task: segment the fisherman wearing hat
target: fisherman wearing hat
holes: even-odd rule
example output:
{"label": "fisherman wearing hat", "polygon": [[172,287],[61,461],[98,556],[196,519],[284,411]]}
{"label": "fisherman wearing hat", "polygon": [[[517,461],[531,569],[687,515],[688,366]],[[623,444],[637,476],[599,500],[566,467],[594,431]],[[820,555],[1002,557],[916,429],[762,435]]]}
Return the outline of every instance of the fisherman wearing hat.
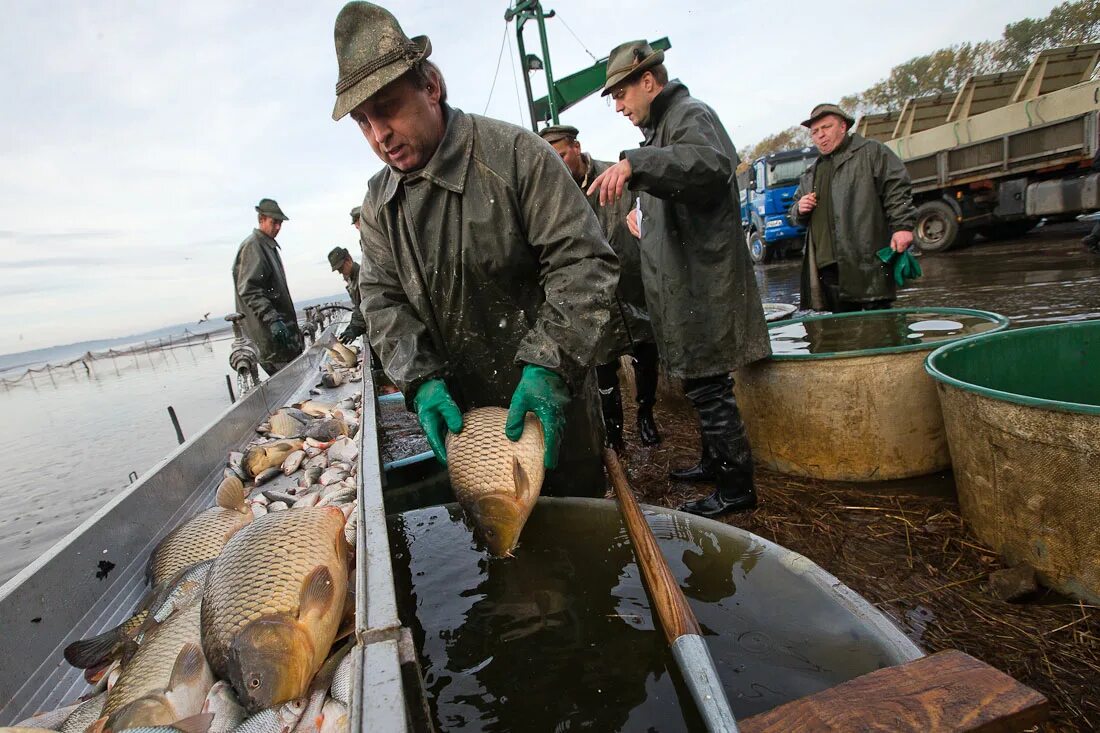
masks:
{"label": "fisherman wearing hat", "polygon": [[350,210],[351,222],[352,226],[358,230],[359,228],[361,206],[357,206]]}
{"label": "fisherman wearing hat", "polygon": [[506,437],[519,440],[528,411],[540,421],[545,439],[544,465],[549,469],[543,492],[604,495],[599,424],[591,373],[610,320],[618,274],[618,261],[601,233],[597,219],[553,150],[531,131],[450,107],[441,71],[427,59],[432,49],[428,37],[408,38],[390,12],[368,2],[350,2],[340,11],[334,28],[339,74],[334,120],[350,114],[386,167],[371,179],[359,218],[363,256],[359,280],[369,334],[389,377],[395,381],[418,416],[437,458],[446,461],[445,433],[462,431],[462,411],[484,406],[508,407]]}
{"label": "fisherman wearing hat", "polygon": [[731,372],[771,353],[760,299],[740,220],[740,206],[735,174],[739,156],[715,111],[690,95],[686,86],[677,80],[669,81],[663,54],[642,40],[621,44],[610,53],[603,94],[613,97],[615,108],[645,133],[642,147],[621,152],[619,161],[598,175],[587,189],[604,207],[619,200],[627,190],[640,195],[640,220],[630,222],[639,232],[645,296],[662,361],[671,376],[682,379],[684,391],[699,414],[703,453],[698,466],[670,472],[672,480],[715,482],[716,490],[704,499],[682,505],[681,510],[711,517],[752,507],[756,504],[750,444],[733,394]]}
{"label": "fisherman wearing hat", "polygon": [[265,198],[257,204],[258,227],[240,245],[232,269],[234,284],[236,309],[245,316],[243,323],[245,332],[255,343],[260,353],[260,364],[270,377],[303,351],[303,339],[298,327],[296,311],[288,289],[285,273],[276,240],[283,222],[289,220],[274,200]]}
{"label": "fisherman wearing hat", "polygon": [[366,324],[360,307],[361,301],[358,284],[360,266],[353,260],[350,253],[346,248],[337,246],[328,253],[328,260],[333,272],[338,272],[343,276],[346,289],[353,305],[352,315],[349,324],[339,336],[339,340],[346,344],[350,343],[360,336],[366,333]]}
{"label": "fisherman wearing hat", "polygon": [[895,279],[875,253],[887,246],[901,254],[912,244],[916,215],[908,172],[898,157],[882,143],[849,132],[855,120],[836,104],[818,104],[802,125],[808,129],[821,156],[804,172],[788,213],[792,222],[807,226],[801,285],[801,303],[804,308],[842,312],[889,308],[896,297]]}
{"label": "fisherman wearing hat", "polygon": [[[600,206],[595,195],[588,197],[608,241],[620,260],[620,278],[616,294],[620,311],[622,328],[610,337],[609,350],[595,369],[608,445],[618,450],[623,446],[623,409],[618,373],[619,355],[631,352],[635,378],[638,432],[642,444],[648,446],[660,444],[661,438],[653,417],[658,377],[658,354],[649,320],[641,278],[640,257],[637,238],[628,230],[626,219],[630,206],[629,198],[624,197],[614,204],[604,207]],[[577,128],[566,125],[553,125],[538,132],[561,157],[577,185],[583,190],[602,172],[613,164],[596,160],[582,151]]]}

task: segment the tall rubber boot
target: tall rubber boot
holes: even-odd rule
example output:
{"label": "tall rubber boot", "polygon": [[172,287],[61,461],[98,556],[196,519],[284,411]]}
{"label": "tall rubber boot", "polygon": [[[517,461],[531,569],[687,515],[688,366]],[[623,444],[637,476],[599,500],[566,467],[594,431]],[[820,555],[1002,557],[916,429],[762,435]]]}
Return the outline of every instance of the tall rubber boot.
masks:
{"label": "tall rubber boot", "polygon": [[603,418],[604,422],[607,445],[618,452],[624,448],[623,435],[624,415],[617,371],[619,365],[617,361],[596,366],[597,381]]}
{"label": "tall rubber boot", "polygon": [[653,416],[658,380],[658,354],[655,343],[641,342],[635,345],[633,360],[638,409],[637,414],[637,424],[639,437],[644,446],[658,445],[662,440]]}
{"label": "tall rubber boot", "polygon": [[684,380],[685,392],[700,414],[701,431],[705,445],[710,446],[711,460],[708,468],[716,484],[716,490],[708,497],[682,505],[679,510],[709,517],[754,508],[757,502],[753,479],[753,468],[749,441],[732,391],[733,381],[727,374],[714,377]]}
{"label": "tall rubber boot", "polygon": [[714,457],[705,434],[702,437],[702,449],[699,463],[688,468],[670,470],[669,479],[685,482],[707,482],[715,480],[716,476],[714,469]]}

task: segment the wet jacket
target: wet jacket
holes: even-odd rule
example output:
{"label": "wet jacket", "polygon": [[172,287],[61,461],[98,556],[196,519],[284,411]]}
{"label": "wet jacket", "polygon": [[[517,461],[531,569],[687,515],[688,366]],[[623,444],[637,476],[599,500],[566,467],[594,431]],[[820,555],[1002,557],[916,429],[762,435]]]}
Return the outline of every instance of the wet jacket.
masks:
{"label": "wet jacket", "polygon": [[362,262],[359,281],[370,338],[388,376],[402,389],[410,408],[417,389],[428,378],[443,377],[462,410],[491,405],[508,407],[524,363],[544,366],[562,375],[574,395],[567,414],[559,473],[575,458],[597,459],[602,438],[592,423],[597,411],[589,377],[611,316],[618,276],[618,261],[600,231],[598,221],[553,148],[534,133],[509,124],[445,107],[447,129],[438,149],[423,170],[405,174],[387,167],[371,179],[361,213]]}
{"label": "wet jacket", "polygon": [[735,172],[739,156],[716,113],[707,105],[691,97],[686,86],[673,79],[653,101],[643,147],[620,154],[631,163],[630,190],[642,193],[641,266],[646,299],[662,361],[672,377],[692,378],[724,374],[771,354],[760,297],[740,222],[740,207]]}
{"label": "wet jacket", "polygon": [[[256,228],[240,245],[232,269],[234,282],[236,310],[246,316],[243,322],[244,330],[255,343],[259,351],[261,364],[269,364],[288,362],[302,352],[302,338],[298,328],[296,311],[288,289],[285,273],[276,241]],[[283,319],[297,347],[289,352],[278,352],[270,332],[270,324]]]}
{"label": "wet jacket", "polygon": [[347,292],[351,300],[353,307],[349,324],[348,329],[352,335],[362,335],[366,333],[366,324],[361,307],[362,299],[359,287],[359,274],[360,268],[359,264],[353,261],[350,276],[345,282]]}
{"label": "wet jacket", "polygon": [[[616,295],[622,319],[610,339],[610,358],[627,352],[633,343],[654,341],[641,275],[641,264],[639,242],[631,233],[625,221],[627,215],[633,206],[633,199],[625,194],[618,201],[603,207],[599,205],[599,193],[595,192],[587,198],[596,214],[608,242],[619,258],[620,274]],[[585,191],[594,179],[613,164],[609,162],[594,160],[589,157],[587,173],[581,187]],[[609,357],[601,361],[610,361]]]}
{"label": "wet jacket", "polygon": [[[894,281],[875,254],[881,248],[889,245],[893,232],[913,229],[916,218],[908,173],[899,158],[883,144],[853,132],[847,150],[835,153],[831,190],[833,217],[833,254],[837,261],[840,297],[843,301],[858,302],[896,299],[896,288]],[[808,230],[803,260],[801,304],[803,308],[824,309],[824,300],[814,297],[818,290],[812,238]],[[802,176],[788,215],[793,224],[807,225],[811,216],[798,213],[798,199],[812,191],[816,161]]]}

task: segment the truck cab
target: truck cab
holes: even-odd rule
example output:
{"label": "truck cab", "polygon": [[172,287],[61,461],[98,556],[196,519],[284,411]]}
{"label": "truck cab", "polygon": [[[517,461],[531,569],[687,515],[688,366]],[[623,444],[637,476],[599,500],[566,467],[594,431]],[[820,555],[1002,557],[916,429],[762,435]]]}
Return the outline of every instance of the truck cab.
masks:
{"label": "truck cab", "polygon": [[774,153],[756,159],[747,173],[747,180],[741,196],[741,217],[752,260],[756,263],[764,263],[784,254],[801,250],[805,228],[792,223],[787,216],[802,173],[819,156],[815,147],[807,147]]}

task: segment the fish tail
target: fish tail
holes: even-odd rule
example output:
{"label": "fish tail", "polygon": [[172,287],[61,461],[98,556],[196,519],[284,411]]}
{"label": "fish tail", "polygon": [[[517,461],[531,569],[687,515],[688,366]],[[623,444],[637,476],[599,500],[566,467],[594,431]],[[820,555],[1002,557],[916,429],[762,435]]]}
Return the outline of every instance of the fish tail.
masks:
{"label": "fish tail", "polygon": [[133,641],[124,628],[131,622],[128,620],[121,625],[96,636],[74,642],[67,646],[64,651],[64,657],[72,666],[82,669],[90,669],[104,664],[118,657],[126,647],[127,643]]}
{"label": "fish tail", "polygon": [[215,717],[214,713],[200,713],[171,723],[171,727],[183,733],[207,733]]}

